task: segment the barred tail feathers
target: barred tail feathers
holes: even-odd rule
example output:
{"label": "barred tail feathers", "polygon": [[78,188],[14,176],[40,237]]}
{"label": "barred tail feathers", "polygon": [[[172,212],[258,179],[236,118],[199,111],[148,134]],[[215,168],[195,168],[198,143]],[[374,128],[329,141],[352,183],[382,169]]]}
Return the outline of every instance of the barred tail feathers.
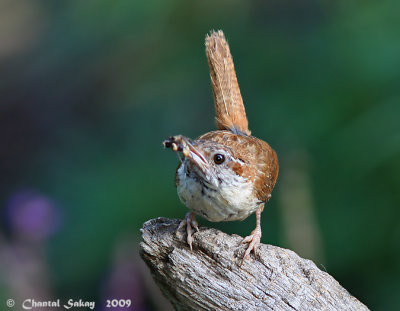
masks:
{"label": "barred tail feathers", "polygon": [[223,33],[220,29],[219,31],[213,31],[207,36],[205,41],[207,58],[209,66],[215,106],[216,112],[216,124],[218,129],[223,130],[238,130],[248,135],[252,134],[248,128],[248,122],[234,67],[233,61],[228,44]]}

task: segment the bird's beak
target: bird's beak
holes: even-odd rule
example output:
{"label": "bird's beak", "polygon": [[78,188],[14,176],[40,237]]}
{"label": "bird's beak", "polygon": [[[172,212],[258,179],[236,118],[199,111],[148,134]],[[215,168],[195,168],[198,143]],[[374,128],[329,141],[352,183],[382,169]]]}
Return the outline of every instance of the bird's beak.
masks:
{"label": "bird's beak", "polygon": [[174,151],[178,152],[182,152],[183,157],[189,159],[192,163],[196,164],[199,168],[203,169],[207,163],[206,158],[202,154],[192,143],[190,139],[184,136],[178,135],[170,137],[163,142],[164,147],[170,148]]}

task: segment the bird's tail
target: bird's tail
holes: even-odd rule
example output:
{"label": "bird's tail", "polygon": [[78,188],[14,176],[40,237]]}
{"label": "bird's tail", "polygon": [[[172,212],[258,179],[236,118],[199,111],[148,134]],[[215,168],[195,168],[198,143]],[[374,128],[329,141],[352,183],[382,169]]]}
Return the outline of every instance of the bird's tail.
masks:
{"label": "bird's tail", "polygon": [[248,122],[234,67],[233,61],[228,44],[223,33],[220,29],[219,31],[213,31],[205,38],[206,52],[209,66],[215,106],[216,112],[216,124],[218,129],[223,130],[239,131],[250,136],[251,132],[248,128]]}

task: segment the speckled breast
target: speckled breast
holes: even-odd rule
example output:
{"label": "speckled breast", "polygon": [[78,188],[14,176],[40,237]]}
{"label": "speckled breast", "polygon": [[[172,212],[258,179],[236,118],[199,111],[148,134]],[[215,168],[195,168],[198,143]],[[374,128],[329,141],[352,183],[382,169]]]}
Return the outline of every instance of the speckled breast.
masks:
{"label": "speckled breast", "polygon": [[184,165],[188,165],[184,161],[178,169],[176,177],[177,191],[181,201],[191,210],[196,214],[201,216],[212,222],[242,220],[246,218],[251,214],[262,204],[253,194],[252,183],[237,175],[230,178],[229,183],[221,179],[222,182],[217,187],[209,185],[203,181],[193,172],[188,171]]}

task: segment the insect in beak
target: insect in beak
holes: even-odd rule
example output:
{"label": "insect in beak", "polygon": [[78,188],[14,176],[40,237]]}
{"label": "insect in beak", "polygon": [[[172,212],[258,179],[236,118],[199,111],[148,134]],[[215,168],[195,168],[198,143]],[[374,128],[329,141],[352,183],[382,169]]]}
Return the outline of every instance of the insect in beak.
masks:
{"label": "insect in beak", "polygon": [[184,158],[190,159],[189,160],[201,168],[203,168],[207,165],[207,161],[203,155],[196,148],[191,142],[189,138],[179,135],[173,136],[164,141],[163,144],[165,148],[171,148],[173,151],[182,153],[183,157],[179,158],[182,162]]}

